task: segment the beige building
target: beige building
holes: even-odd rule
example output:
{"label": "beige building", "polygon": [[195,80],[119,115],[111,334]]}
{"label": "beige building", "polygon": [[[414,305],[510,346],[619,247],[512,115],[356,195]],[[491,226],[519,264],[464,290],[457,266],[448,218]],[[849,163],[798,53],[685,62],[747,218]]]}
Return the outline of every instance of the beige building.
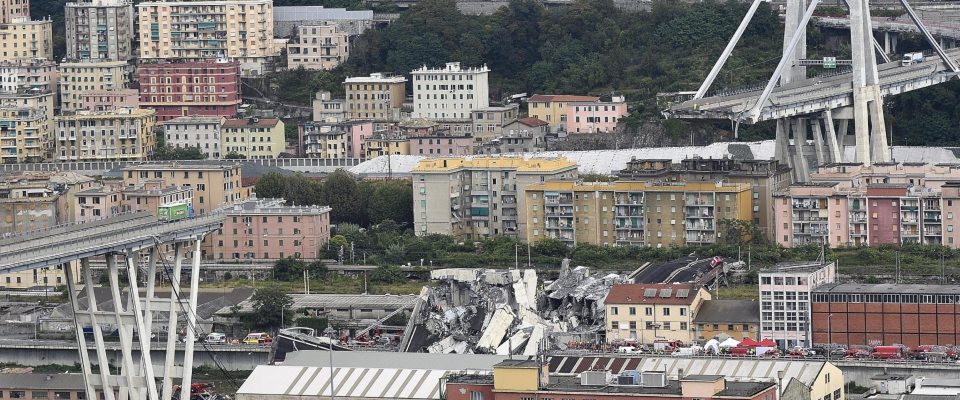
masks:
{"label": "beige building", "polygon": [[349,37],[348,33],[342,30],[338,23],[325,23],[321,25],[302,25],[297,28],[297,36],[287,43],[287,67],[291,69],[302,68],[310,70],[329,70],[336,67],[348,59],[350,51]]}
{"label": "beige building", "polygon": [[38,162],[46,160],[52,151],[54,104],[54,98],[51,92],[37,89],[15,92],[0,92],[0,161],[5,163],[20,162]]}
{"label": "beige building", "polygon": [[191,186],[184,186],[172,185],[164,186],[166,180],[162,179],[147,179],[136,184],[123,187],[121,191],[122,199],[121,203],[123,212],[147,211],[154,215],[158,215],[158,208],[162,205],[177,202],[182,202],[187,204],[193,206],[194,202],[193,190]]}
{"label": "beige building", "polygon": [[126,88],[130,66],[126,61],[104,61],[100,62],[68,62],[59,64],[60,81],[61,111],[66,112],[74,112],[80,110],[83,104],[83,96],[87,93]]}
{"label": "beige building", "polygon": [[156,146],[156,136],[154,132],[156,121],[155,111],[147,109],[122,108],[109,111],[79,111],[75,114],[55,117],[56,130],[55,159],[59,161],[145,161],[152,155]]}
{"label": "beige building", "polygon": [[577,178],[577,164],[563,158],[475,157],[423,159],[412,172],[414,189],[414,224],[417,235],[442,234],[451,235],[460,239],[476,239],[499,235],[506,235],[525,239],[526,220],[523,194],[527,187],[550,180],[573,179]]}
{"label": "beige building", "polygon": [[410,143],[408,139],[401,134],[390,134],[386,132],[382,132],[364,140],[364,144],[365,158],[369,160],[384,155],[410,155]]}
{"label": "beige building", "polygon": [[107,61],[127,61],[137,56],[133,53],[134,27],[134,16],[132,0],[86,0],[67,3],[65,9],[66,41],[66,58],[70,60],[82,60],[91,59]]}
{"label": "beige building", "polygon": [[224,0],[219,1],[147,1],[136,5],[139,18],[140,58],[144,60],[175,59],[194,61],[228,58],[239,62],[242,76],[260,75],[270,69],[272,58],[280,54],[273,35],[273,0]]}
{"label": "beige building", "polygon": [[312,101],[312,121],[327,121],[331,119],[338,121],[342,121],[346,119],[346,101],[340,98],[334,99],[329,91],[318,91]]}
{"label": "beige building", "polygon": [[611,342],[635,339],[640,343],[652,343],[656,340],[678,340],[688,344],[698,338],[693,323],[694,317],[702,302],[711,299],[711,294],[696,284],[617,284],[611,288],[604,302],[606,319],[606,341]]}
{"label": "beige building", "polygon": [[249,119],[228,119],[222,124],[221,147],[223,154],[235,152],[249,159],[276,158],[285,150],[285,127],[283,121],[279,119],[251,118]]}
{"label": "beige building", "polygon": [[405,100],[406,86],[407,79],[402,76],[391,76],[380,73],[374,73],[366,77],[348,77],[344,82],[346,101],[346,112],[349,119],[370,119],[374,121],[376,130],[386,129],[388,124],[400,122],[403,118],[402,108]]}
{"label": "beige building", "polygon": [[0,24],[0,62],[4,62],[20,60],[28,60],[38,58],[53,59],[53,23],[50,19],[33,21],[28,17],[18,16],[11,18],[8,23]]}
{"label": "beige building", "polygon": [[124,185],[139,185],[144,182],[154,180],[162,180],[164,187],[170,186],[187,187],[191,188],[193,192],[193,205],[196,214],[203,215],[225,205],[244,199],[244,192],[241,186],[240,166],[236,164],[232,165],[188,164],[141,164],[123,169]]}
{"label": "beige building", "polygon": [[587,243],[602,245],[635,245],[661,247],[686,244],[695,245],[717,243],[725,230],[718,223],[725,219],[750,220],[750,186],[745,184],[728,184],[715,182],[653,183],[618,181],[610,183],[589,183],[569,181],[555,181],[529,186],[525,191],[527,239],[533,242],[547,238],[560,240],[568,244]]}
{"label": "beige building", "polygon": [[474,138],[477,144],[493,139],[504,134],[504,127],[517,120],[519,115],[519,104],[511,104],[506,106],[494,106],[473,110],[471,115],[473,127],[472,132]]}
{"label": "beige building", "polygon": [[51,60],[43,59],[24,59],[22,60],[0,62],[0,91],[5,92],[12,92],[23,91],[31,89],[38,89],[46,91],[55,92],[58,85],[57,74],[57,64]]}
{"label": "beige building", "polygon": [[561,95],[533,95],[528,100],[528,116],[537,118],[546,122],[550,125],[551,131],[556,131],[559,129],[566,129],[568,117],[568,107],[571,103],[594,102],[598,102],[601,98],[593,96]]}
{"label": "beige building", "polygon": [[9,24],[15,17],[22,16],[30,16],[30,0],[0,0],[0,24]]}

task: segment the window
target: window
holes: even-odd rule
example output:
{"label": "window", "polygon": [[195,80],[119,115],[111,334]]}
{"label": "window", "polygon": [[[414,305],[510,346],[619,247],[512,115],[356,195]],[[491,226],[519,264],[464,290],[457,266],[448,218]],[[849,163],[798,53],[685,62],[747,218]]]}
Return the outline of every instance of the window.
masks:
{"label": "window", "polygon": [[835,400],[839,400],[841,397],[841,389],[836,389],[833,393],[833,399]]}
{"label": "window", "polygon": [[685,307],[681,307],[679,310],[679,315],[682,316],[686,316],[687,314],[687,309]]}
{"label": "window", "polygon": [[636,307],[629,307],[629,315],[636,315]]}
{"label": "window", "polygon": [[475,391],[471,391],[470,394],[470,400],[483,400],[483,393],[481,392]]}
{"label": "window", "polygon": [[57,391],[59,392],[54,392],[54,398],[60,400],[69,400],[70,398],[70,392],[63,392]]}
{"label": "window", "polygon": [[670,308],[668,307],[664,307],[663,310],[663,315],[666,316],[670,316]]}
{"label": "window", "polygon": [[616,306],[612,307],[611,308],[611,315],[618,315],[618,307],[614,307]]}
{"label": "window", "polygon": [[645,315],[648,316],[652,316],[653,314],[653,307],[646,307],[645,310]]}
{"label": "window", "polygon": [[48,397],[48,392],[46,391],[32,391],[32,398],[36,400],[40,400],[47,399]]}
{"label": "window", "polygon": [[670,322],[663,322],[662,326],[664,330],[671,330],[671,327]]}
{"label": "window", "polygon": [[9,394],[10,398],[18,399],[19,398],[25,398],[25,391],[10,391]]}
{"label": "window", "polygon": [[686,322],[681,322],[680,325],[680,330],[682,331],[686,331],[688,328],[688,326]]}

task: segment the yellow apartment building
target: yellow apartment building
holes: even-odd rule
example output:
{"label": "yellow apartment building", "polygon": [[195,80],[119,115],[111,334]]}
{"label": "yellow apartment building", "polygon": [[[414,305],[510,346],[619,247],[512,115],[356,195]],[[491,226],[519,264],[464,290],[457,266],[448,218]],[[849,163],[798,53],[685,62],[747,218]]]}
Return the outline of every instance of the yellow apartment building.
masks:
{"label": "yellow apartment building", "polygon": [[704,300],[711,300],[711,295],[701,286],[694,284],[617,284],[612,287],[605,300],[606,324],[606,338],[608,342],[613,342],[632,339],[645,344],[652,343],[656,340],[678,340],[688,344],[696,339],[693,323],[694,316]]}
{"label": "yellow apartment building", "polygon": [[29,8],[30,4],[30,0],[0,0],[0,24],[9,24],[15,17],[24,16],[29,16],[30,14]]}
{"label": "yellow apartment building", "polygon": [[572,181],[554,181],[528,186],[525,191],[527,239],[533,241],[548,238],[557,239],[569,244],[586,243],[602,245],[642,245],[658,247],[687,244],[716,244],[723,234],[718,222],[727,218],[750,221],[752,217],[751,186],[747,184],[735,184],[711,182],[669,182],[665,183],[616,181],[611,183],[588,183]]}
{"label": "yellow apartment building", "polygon": [[54,102],[53,94],[48,91],[31,90],[11,93],[0,93],[0,162],[6,163],[19,162],[36,162],[45,161],[49,156],[52,149]]}
{"label": "yellow apartment building", "polygon": [[54,156],[57,161],[146,161],[154,152],[156,145],[156,136],[154,132],[156,121],[155,111],[150,109],[121,108],[110,111],[79,111],[75,114],[55,117],[56,133]]}
{"label": "yellow apartment building", "polygon": [[499,235],[504,235],[523,238],[522,233],[528,231],[523,225],[526,220],[524,214],[523,192],[527,187],[550,180],[573,179],[577,178],[577,164],[561,157],[553,158],[539,158],[471,156],[465,157],[430,158],[422,160],[412,172],[414,195],[414,223],[417,236],[437,233],[455,236],[459,239],[476,239]]}
{"label": "yellow apartment building", "polygon": [[96,91],[106,91],[126,88],[130,66],[126,61],[103,61],[101,62],[73,62],[61,63],[58,68],[60,75],[61,110],[65,112],[72,112],[82,109],[84,94]]}
{"label": "yellow apartment building", "polygon": [[279,46],[274,42],[273,29],[273,0],[224,0],[220,1],[149,1],[137,4],[140,41],[140,58],[145,60],[154,59],[177,59],[193,61],[226,57],[240,62],[241,76],[261,75],[269,66],[270,60],[279,54]]}
{"label": "yellow apartment building", "polygon": [[565,127],[567,122],[567,107],[570,103],[579,102],[595,102],[599,101],[600,97],[590,96],[562,95],[533,95],[528,100],[528,116],[537,118],[548,123],[551,131],[555,131],[561,127]]}
{"label": "yellow apartment building", "polygon": [[294,69],[300,67],[311,70],[330,70],[347,61],[350,52],[349,39],[348,33],[342,29],[340,23],[325,23],[318,25],[302,25],[297,28],[297,36],[287,44],[287,68]]}
{"label": "yellow apartment building", "polygon": [[347,117],[351,119],[369,119],[375,122],[375,131],[386,129],[388,124],[402,121],[402,109],[406,91],[406,78],[402,76],[393,76],[380,73],[374,73],[365,77],[349,77],[344,82],[346,101],[346,109]]}
{"label": "yellow apartment building", "polygon": [[224,122],[221,133],[221,148],[224,154],[234,152],[244,156],[249,159],[277,158],[285,149],[285,138],[284,134],[285,126],[281,119],[254,118],[248,119],[229,119]]}
{"label": "yellow apartment building", "polygon": [[193,205],[196,215],[203,215],[223,206],[245,198],[241,185],[240,165],[236,164],[223,164],[219,165],[203,164],[172,164],[143,164],[124,168],[122,172],[125,186],[140,186],[145,183],[162,180],[161,187],[178,186],[192,189]]}
{"label": "yellow apartment building", "polygon": [[28,16],[17,16],[10,18],[9,23],[0,25],[0,62],[7,62],[21,60],[28,60],[38,58],[53,59],[53,23],[50,19],[31,21]]}
{"label": "yellow apartment building", "polygon": [[410,142],[406,137],[400,136],[390,137],[384,136],[364,138],[365,159],[370,159],[389,154],[392,155],[410,155]]}

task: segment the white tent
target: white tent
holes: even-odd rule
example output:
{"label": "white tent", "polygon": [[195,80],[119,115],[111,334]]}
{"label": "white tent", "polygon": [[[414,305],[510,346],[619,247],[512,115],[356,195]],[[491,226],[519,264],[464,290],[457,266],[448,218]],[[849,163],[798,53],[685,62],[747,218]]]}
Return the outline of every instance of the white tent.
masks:
{"label": "white tent", "polygon": [[731,338],[727,339],[721,343],[719,345],[720,348],[730,348],[738,346],[740,343],[740,341],[736,341],[738,340]]}
{"label": "white tent", "polygon": [[720,343],[715,339],[710,339],[703,347],[703,349],[704,353],[711,354],[718,354],[719,352],[719,347]]}

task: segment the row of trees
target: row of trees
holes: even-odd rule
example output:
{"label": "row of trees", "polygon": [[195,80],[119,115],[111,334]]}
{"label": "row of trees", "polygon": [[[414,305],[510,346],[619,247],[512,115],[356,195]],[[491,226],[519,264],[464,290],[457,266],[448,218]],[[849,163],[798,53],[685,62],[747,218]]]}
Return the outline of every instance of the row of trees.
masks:
{"label": "row of trees", "polygon": [[401,226],[412,226],[413,221],[412,204],[413,200],[412,187],[408,181],[380,181],[360,180],[343,170],[338,170],[319,182],[298,174],[294,175],[286,175],[279,173],[269,173],[259,178],[255,187],[255,191],[259,197],[283,197],[289,204],[308,205],[327,205],[331,207],[331,221],[336,224],[350,223],[362,226],[377,224],[389,220]]}

